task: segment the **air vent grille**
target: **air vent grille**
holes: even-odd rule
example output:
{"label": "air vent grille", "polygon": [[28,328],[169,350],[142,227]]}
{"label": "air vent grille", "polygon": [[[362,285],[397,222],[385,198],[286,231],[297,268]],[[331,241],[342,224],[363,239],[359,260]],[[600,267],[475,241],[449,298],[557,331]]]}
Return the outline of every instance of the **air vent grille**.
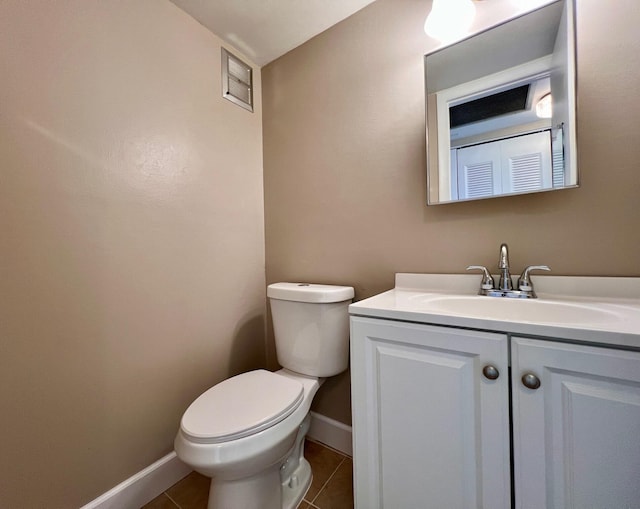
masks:
{"label": "air vent grille", "polygon": [[472,123],[490,119],[496,117],[512,113],[524,111],[527,107],[527,101],[529,93],[530,84],[526,84],[515,88],[500,92],[478,99],[473,100],[454,106],[449,109],[450,121],[450,127],[453,128]]}
{"label": "air vent grille", "polygon": [[253,112],[253,105],[252,68],[241,60],[222,47],[222,93],[223,97],[249,111]]}

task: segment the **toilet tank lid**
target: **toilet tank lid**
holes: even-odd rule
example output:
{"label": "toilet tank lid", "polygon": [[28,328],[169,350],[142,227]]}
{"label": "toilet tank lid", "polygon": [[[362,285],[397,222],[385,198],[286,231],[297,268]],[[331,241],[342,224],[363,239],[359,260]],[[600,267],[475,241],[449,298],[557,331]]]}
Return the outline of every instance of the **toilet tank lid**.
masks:
{"label": "toilet tank lid", "polygon": [[354,297],[354,288],[346,286],[327,285],[304,283],[294,283],[282,282],[269,285],[267,289],[267,296],[274,299],[313,303],[326,303],[341,302],[349,300]]}

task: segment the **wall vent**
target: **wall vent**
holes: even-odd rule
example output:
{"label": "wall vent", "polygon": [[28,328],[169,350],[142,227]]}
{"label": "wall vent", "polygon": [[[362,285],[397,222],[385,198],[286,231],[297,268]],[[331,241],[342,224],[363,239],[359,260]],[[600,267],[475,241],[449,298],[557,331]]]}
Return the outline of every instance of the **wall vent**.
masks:
{"label": "wall vent", "polygon": [[222,93],[223,97],[249,111],[253,112],[253,97],[252,68],[241,60],[229,52],[224,48],[222,48]]}

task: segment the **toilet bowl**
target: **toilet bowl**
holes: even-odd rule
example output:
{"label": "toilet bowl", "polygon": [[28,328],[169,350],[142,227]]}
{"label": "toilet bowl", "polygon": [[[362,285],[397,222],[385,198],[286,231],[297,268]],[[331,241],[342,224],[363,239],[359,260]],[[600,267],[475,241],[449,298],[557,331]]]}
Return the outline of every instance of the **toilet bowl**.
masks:
{"label": "toilet bowl", "polygon": [[283,368],[276,372],[257,370],[235,376],[212,387],[193,402],[184,414],[174,444],[178,457],[198,472],[211,478],[208,509],[295,509],[304,496],[312,480],[311,466],[304,458],[304,439],[309,427],[309,410],[314,396],[326,376],[332,376],[345,370],[348,362],[348,306],[353,296],[353,288],[293,283],[277,283],[268,287],[267,294],[271,302],[278,359]]}

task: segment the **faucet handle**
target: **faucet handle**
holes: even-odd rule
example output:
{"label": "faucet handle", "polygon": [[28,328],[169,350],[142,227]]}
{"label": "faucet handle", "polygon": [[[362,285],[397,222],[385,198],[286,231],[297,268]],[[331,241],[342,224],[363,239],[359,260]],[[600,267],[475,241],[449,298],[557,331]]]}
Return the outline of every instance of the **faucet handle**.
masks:
{"label": "faucet handle", "polygon": [[475,265],[471,265],[466,268],[466,270],[481,270],[483,273],[481,284],[481,290],[491,290],[495,288],[495,283],[491,275],[488,270],[485,266]]}
{"label": "faucet handle", "polygon": [[518,283],[519,290],[526,292],[533,292],[533,286],[530,280],[529,273],[534,270],[541,270],[550,271],[551,269],[546,265],[533,265],[525,268],[520,277]]}

